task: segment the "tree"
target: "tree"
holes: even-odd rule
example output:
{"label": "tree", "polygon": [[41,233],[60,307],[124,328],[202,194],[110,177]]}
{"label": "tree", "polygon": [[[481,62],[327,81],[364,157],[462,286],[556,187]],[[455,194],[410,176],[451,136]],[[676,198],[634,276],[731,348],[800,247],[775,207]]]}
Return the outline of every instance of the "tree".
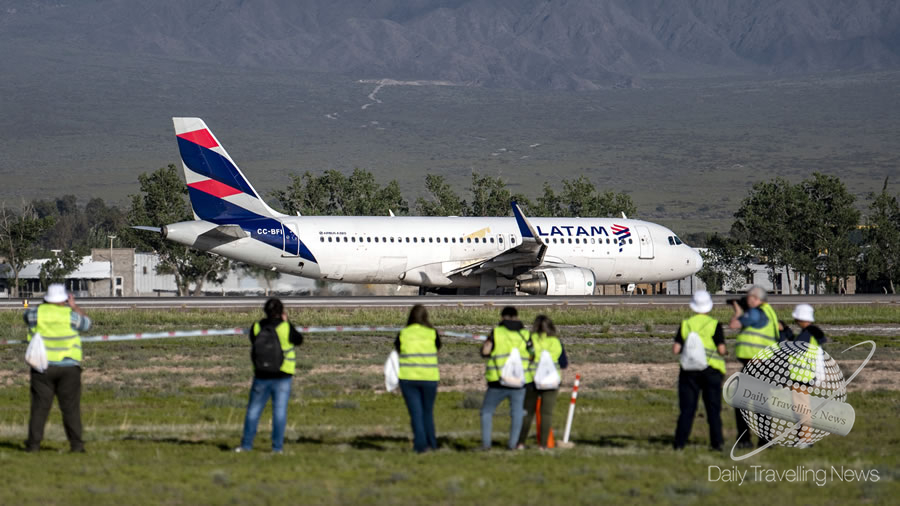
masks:
{"label": "tree", "polygon": [[[194,285],[194,294],[200,294],[205,282],[221,283],[229,268],[229,261],[220,256],[196,250],[165,240],[159,235],[124,227],[119,233],[125,242],[144,250],[157,252],[160,262],[156,272],[163,274],[174,274],[179,295],[185,296],[190,294],[190,284]],[[193,219],[192,212],[186,198],[187,190],[174,165],[171,164],[152,173],[145,173],[139,176],[141,195],[131,195],[132,203],[128,215],[128,224],[159,226]]]}
{"label": "tree", "polygon": [[51,283],[65,283],[66,278],[81,265],[83,258],[79,253],[74,250],[65,250],[47,260],[42,266],[39,274],[42,285],[45,290]]}
{"label": "tree", "polygon": [[270,269],[254,265],[241,263],[240,268],[244,274],[258,279],[261,278],[266,282],[266,290],[265,295],[268,296],[272,288],[271,283],[281,277],[281,273],[277,271]]}
{"label": "tree", "polygon": [[53,217],[38,217],[31,205],[24,205],[18,214],[4,205],[0,206],[0,256],[5,257],[14,281],[11,291],[14,297],[19,297],[19,275],[21,271],[34,256],[37,250],[38,240],[44,232],[52,226],[54,222]]}
{"label": "tree", "polygon": [[697,275],[700,280],[704,282],[709,292],[715,293],[727,287],[737,290],[741,288],[752,271],[749,266],[752,260],[753,254],[752,249],[747,245],[733,238],[715,234],[708,238],[708,249],[701,253],[704,263]]}
{"label": "tree", "polygon": [[513,195],[500,177],[482,176],[473,171],[470,189],[472,196],[472,200],[469,206],[468,216],[508,216],[511,212],[510,202],[516,201],[526,208],[530,207],[530,202],[524,195],[517,193]]}
{"label": "tree", "polygon": [[630,196],[624,193],[611,191],[599,192],[593,183],[583,175],[578,178],[571,180],[563,180],[563,191],[558,195],[549,183],[544,184],[543,193],[537,200],[531,212],[537,216],[556,217],[598,217],[619,216],[623,213],[630,215],[636,214],[636,208]]}
{"label": "tree", "polygon": [[426,175],[425,184],[427,191],[431,194],[431,199],[427,199],[420,197],[416,200],[416,208],[419,215],[426,216],[464,216],[467,211],[467,203],[459,197],[445,180],[443,176],[431,174]]}
{"label": "tree", "polygon": [[758,251],[762,260],[769,268],[769,275],[774,284],[778,266],[790,265],[791,260],[795,260],[792,255],[792,248],[795,242],[794,228],[797,210],[805,207],[804,195],[793,185],[781,177],[768,182],[759,182],[753,185],[749,195],[744,199],[735,215],[735,221],[732,227],[731,235],[740,242],[753,245]]}
{"label": "tree", "polygon": [[337,170],[329,170],[318,177],[307,171],[301,176],[291,175],[292,183],[287,189],[275,191],[271,194],[289,214],[338,216],[351,215],[367,216],[372,215],[386,215],[390,210],[397,214],[408,214],[408,203],[403,197],[396,179],[383,186],[379,185],[371,172],[356,168],[348,178]]}
{"label": "tree", "polygon": [[805,197],[806,207],[800,218],[794,221],[794,237],[802,237],[812,246],[816,248],[818,263],[814,279],[819,283],[822,275],[832,291],[839,292],[845,287],[847,279],[855,272],[860,249],[851,239],[851,233],[855,231],[860,221],[860,213],[854,206],[855,198],[839,178],[815,172],[811,177],[800,183],[799,189]]}
{"label": "tree", "polygon": [[866,247],[863,259],[863,267],[870,279],[886,278],[892,294],[896,293],[894,281],[900,277],[900,206],[897,196],[890,195],[887,191],[888,180],[886,179],[881,192],[877,196],[873,195],[866,221],[867,226],[864,237]]}

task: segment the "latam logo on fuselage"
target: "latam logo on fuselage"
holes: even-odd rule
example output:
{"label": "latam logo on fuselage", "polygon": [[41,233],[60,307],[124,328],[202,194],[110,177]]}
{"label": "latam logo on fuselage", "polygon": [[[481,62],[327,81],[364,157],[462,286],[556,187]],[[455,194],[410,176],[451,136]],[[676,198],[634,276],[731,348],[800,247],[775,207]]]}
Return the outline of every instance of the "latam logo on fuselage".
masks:
{"label": "latam logo on fuselage", "polygon": [[[564,236],[588,237],[603,236],[609,236],[609,233],[604,226],[591,226],[587,227],[579,226],[552,226],[549,232],[545,231],[538,225],[536,229],[539,235],[543,237]],[[613,224],[611,228],[614,235],[615,235],[619,245],[619,252],[622,252],[625,242],[631,235],[629,227]]]}

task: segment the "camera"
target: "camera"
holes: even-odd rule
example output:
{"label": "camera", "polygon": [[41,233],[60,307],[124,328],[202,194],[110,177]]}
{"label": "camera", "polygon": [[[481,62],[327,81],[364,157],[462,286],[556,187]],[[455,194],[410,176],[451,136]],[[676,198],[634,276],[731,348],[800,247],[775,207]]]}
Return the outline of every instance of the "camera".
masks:
{"label": "camera", "polygon": [[738,299],[727,299],[726,304],[731,308],[735,302],[745,311],[749,310],[749,307],[747,303],[747,297],[745,296]]}

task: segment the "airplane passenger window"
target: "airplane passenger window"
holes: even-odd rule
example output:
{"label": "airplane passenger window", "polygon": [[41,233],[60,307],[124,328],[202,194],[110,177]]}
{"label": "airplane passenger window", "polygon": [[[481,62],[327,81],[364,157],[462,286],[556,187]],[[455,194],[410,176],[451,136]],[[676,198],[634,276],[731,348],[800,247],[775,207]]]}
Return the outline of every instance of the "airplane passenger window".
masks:
{"label": "airplane passenger window", "polygon": [[346,243],[350,240],[345,236],[343,239],[344,242]]}
{"label": "airplane passenger window", "polygon": [[332,237],[328,237],[328,242],[331,243],[332,241]]}
{"label": "airplane passenger window", "polygon": [[445,237],[444,238],[444,243],[449,243],[449,238]]}
{"label": "airplane passenger window", "polygon": [[425,242],[425,238],[423,236],[421,239],[422,244],[423,243]]}
{"label": "airplane passenger window", "polygon": [[324,242],[325,240],[324,236],[320,237],[320,242]]}
{"label": "airplane passenger window", "polygon": [[499,237],[498,240],[501,243],[503,243],[503,237]]}
{"label": "airplane passenger window", "polygon": [[632,239],[629,239],[628,243],[631,244],[633,243]]}
{"label": "airplane passenger window", "polygon": [[569,245],[570,244],[572,243],[572,239],[570,237],[568,240]]}
{"label": "airplane passenger window", "polygon": [[451,238],[452,243],[456,243],[456,238]]}
{"label": "airplane passenger window", "polygon": [[366,240],[366,242],[371,242],[371,237],[367,237]]}
{"label": "airplane passenger window", "polygon": [[494,243],[494,239],[492,236],[490,239],[490,243],[494,244],[492,243]]}
{"label": "airplane passenger window", "polygon": [[595,244],[595,239],[593,238],[591,238],[591,244]]}
{"label": "airplane passenger window", "polygon": [[512,245],[516,243],[516,237],[511,237],[510,241]]}
{"label": "airplane passenger window", "polygon": [[376,243],[380,241],[379,240],[378,237],[375,237],[374,239]]}
{"label": "airplane passenger window", "polygon": [[390,240],[391,243],[395,242],[394,241],[394,237],[391,237]]}
{"label": "airplane passenger window", "polygon": [[471,238],[467,238],[467,243],[471,243],[472,241],[472,239]]}
{"label": "airplane passenger window", "polygon": [[382,242],[387,242],[386,238],[384,237],[382,237]]}
{"label": "airplane passenger window", "polygon": [[433,243],[433,238],[429,238],[429,243]]}

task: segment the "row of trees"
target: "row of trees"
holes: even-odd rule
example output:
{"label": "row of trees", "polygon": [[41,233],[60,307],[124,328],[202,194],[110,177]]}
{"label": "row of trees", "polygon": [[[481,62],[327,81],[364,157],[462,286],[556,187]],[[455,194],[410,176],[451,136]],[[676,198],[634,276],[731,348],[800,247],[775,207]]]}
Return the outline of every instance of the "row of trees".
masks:
{"label": "row of trees", "polygon": [[562,181],[562,191],[558,194],[551,185],[544,183],[542,194],[534,201],[520,193],[514,193],[501,178],[472,173],[467,198],[459,195],[443,176],[430,174],[424,179],[427,196],[417,198],[412,208],[402,193],[396,179],[380,186],[371,172],[356,168],[349,177],[331,169],[318,176],[309,172],[291,176],[291,184],[283,190],[273,191],[272,195],[286,213],[306,215],[385,215],[390,211],[398,215],[412,214],[424,216],[505,216],[511,214],[510,201],[517,201],[526,213],[538,216],[604,216],[636,213],[636,207],[628,194],[610,191],[601,192],[585,177]]}
{"label": "row of trees", "polygon": [[[795,185],[781,178],[755,184],[736,213],[730,233],[703,237],[708,248],[701,277],[711,289],[742,285],[748,274],[747,265],[755,261],[768,265],[772,277],[779,268],[803,274],[814,286],[824,283],[835,292],[850,275],[863,274],[872,279],[887,279],[892,293],[900,268],[900,212],[896,196],[887,193],[887,180],[881,194],[871,196],[864,228],[859,228],[861,216],[853,196],[838,178],[817,173]],[[81,256],[94,247],[106,247],[108,234],[118,235],[121,245],[159,253],[161,274],[173,274],[180,294],[200,293],[206,283],[220,283],[232,265],[225,259],[165,241],[160,236],[128,228],[131,224],[158,225],[193,219],[186,188],[174,164],[139,176],[140,194],[132,195],[129,209],[122,211],[95,197],[82,208],[73,196],[30,202],[17,211],[0,205],[0,254],[13,269],[14,289],[19,285],[18,274],[31,258],[52,257],[41,272],[44,282],[62,280],[77,267]],[[426,195],[409,204],[395,179],[381,185],[370,172],[356,168],[349,176],[336,171],[291,175],[291,185],[270,194],[286,214],[319,215],[357,215],[414,214],[428,216],[509,216],[509,201],[518,201],[528,215],[566,217],[636,215],[636,207],[628,194],[599,190],[586,176],[562,181],[559,189],[545,183],[541,194],[533,200],[510,189],[501,178],[473,173],[467,189],[461,196],[443,176],[430,174],[425,177]],[[277,276],[269,271],[244,266],[249,273],[265,276],[268,282]],[[50,250],[63,250],[55,256]]]}
{"label": "row of trees", "polygon": [[704,267],[698,275],[711,289],[720,290],[724,286],[741,287],[749,274],[748,265],[752,262],[766,264],[774,282],[777,270],[784,270],[789,280],[795,277],[810,281],[805,286],[793,285],[791,280],[785,290],[790,293],[824,285],[829,292],[840,292],[851,275],[862,275],[871,280],[885,279],[891,292],[895,294],[894,281],[900,273],[900,209],[897,197],[887,193],[887,179],[881,192],[870,196],[867,215],[863,223],[854,197],[839,178],[816,173],[795,185],[782,178],[756,183],[735,214],[735,220],[729,234],[708,237]]}

